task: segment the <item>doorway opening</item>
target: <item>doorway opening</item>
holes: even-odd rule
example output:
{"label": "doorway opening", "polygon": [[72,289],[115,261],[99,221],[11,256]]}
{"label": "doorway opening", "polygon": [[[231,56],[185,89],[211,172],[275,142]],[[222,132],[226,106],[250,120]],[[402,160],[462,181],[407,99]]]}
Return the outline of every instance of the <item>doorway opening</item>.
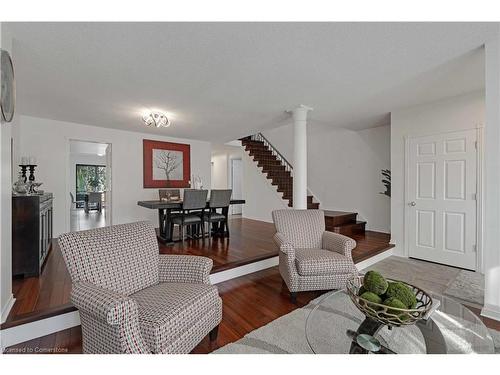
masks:
{"label": "doorway opening", "polygon": [[111,144],[76,140],[70,140],[69,170],[69,197],[70,201],[69,224],[69,228],[70,232],[92,229],[111,225]]}

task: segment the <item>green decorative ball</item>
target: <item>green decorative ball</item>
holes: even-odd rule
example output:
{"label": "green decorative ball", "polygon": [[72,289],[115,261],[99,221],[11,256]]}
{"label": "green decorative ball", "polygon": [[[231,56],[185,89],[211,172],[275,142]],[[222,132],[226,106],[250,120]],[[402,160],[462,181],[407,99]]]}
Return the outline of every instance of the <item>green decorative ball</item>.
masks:
{"label": "green decorative ball", "polygon": [[369,271],[364,275],[363,285],[366,290],[376,294],[380,296],[384,294],[388,287],[388,283],[384,277],[378,272],[374,271]]}
{"label": "green decorative ball", "polygon": [[416,297],[413,292],[408,286],[401,282],[390,282],[386,292],[386,297],[389,298],[393,297],[402,302],[405,306],[405,308],[413,309],[416,307],[417,301]]}
{"label": "green decorative ball", "polygon": [[367,291],[366,290],[363,286],[361,286],[358,291],[358,296],[360,296]]}
{"label": "green decorative ball", "polygon": [[360,295],[360,297],[370,302],[372,302],[380,304],[382,303],[382,299],[377,294],[370,292],[367,291]]}
{"label": "green decorative ball", "polygon": [[[406,305],[401,301],[398,299],[394,297],[390,297],[383,302],[384,305],[400,309],[406,309]],[[398,315],[400,311],[389,309],[386,311],[390,314]],[[407,318],[404,314],[400,314],[399,317],[402,320],[406,320]]]}

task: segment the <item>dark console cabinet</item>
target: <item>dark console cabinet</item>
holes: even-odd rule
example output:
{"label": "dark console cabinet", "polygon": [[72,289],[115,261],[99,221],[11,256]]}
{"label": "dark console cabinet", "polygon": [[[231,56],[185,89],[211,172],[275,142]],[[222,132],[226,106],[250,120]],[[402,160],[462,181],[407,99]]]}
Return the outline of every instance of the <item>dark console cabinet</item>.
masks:
{"label": "dark console cabinet", "polygon": [[51,247],[51,243],[53,230],[53,197],[51,193],[47,193],[42,195],[13,196],[12,207],[12,213],[13,217],[12,224],[12,270],[13,276],[22,276],[26,277],[39,275]]}

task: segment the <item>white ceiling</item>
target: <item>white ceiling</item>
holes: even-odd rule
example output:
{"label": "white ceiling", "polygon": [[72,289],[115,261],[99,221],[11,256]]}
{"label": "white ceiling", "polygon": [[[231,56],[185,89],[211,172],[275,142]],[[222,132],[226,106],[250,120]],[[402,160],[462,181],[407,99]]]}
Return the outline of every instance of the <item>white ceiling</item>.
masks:
{"label": "white ceiling", "polygon": [[106,152],[107,144],[91,142],[79,141],[71,141],[70,142],[70,154],[88,154],[93,155],[104,156]]}
{"label": "white ceiling", "polygon": [[[14,37],[14,52],[19,112],[23,114],[99,126],[174,136],[224,142],[264,129],[283,125],[290,120],[283,111],[301,103],[313,107],[310,124],[320,127],[343,127],[359,129],[387,124],[388,112],[398,108],[484,88],[484,58],[481,46],[496,30],[495,24],[481,23],[11,23],[5,25]],[[173,125],[165,129],[146,129],[140,120],[141,112],[149,108],[161,109],[171,114]]]}

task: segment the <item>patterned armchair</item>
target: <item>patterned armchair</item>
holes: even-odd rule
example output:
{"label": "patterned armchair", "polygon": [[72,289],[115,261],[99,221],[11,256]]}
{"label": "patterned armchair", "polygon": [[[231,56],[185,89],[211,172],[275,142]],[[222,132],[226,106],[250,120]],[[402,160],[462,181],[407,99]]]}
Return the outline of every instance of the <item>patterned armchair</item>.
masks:
{"label": "patterned armchair", "polygon": [[154,227],[148,222],[139,222],[85,231],[63,234],[58,240],[72,280],[71,302],[79,309],[83,335],[83,353],[189,353],[209,332],[211,341],[216,339],[218,326],[222,317],[222,301],[215,286],[210,285],[209,274],[213,261],[206,257],[175,255],[160,255]]}
{"label": "patterned armchair", "polygon": [[275,234],[274,239],[279,248],[279,267],[280,273],[291,294],[292,303],[296,301],[296,293],[300,291],[339,289],[344,288],[347,280],[357,271],[352,259],[352,249],[356,247],[356,242],[350,238],[336,233],[325,231],[324,211],[320,210],[298,210],[286,209],[273,211],[272,215],[277,233]]}

